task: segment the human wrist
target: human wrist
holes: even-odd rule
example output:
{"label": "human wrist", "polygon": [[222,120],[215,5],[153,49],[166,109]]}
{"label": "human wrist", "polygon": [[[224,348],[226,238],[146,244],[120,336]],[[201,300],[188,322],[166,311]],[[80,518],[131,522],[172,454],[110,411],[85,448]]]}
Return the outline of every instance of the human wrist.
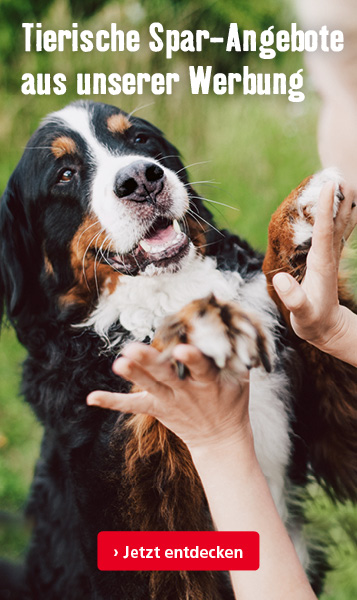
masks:
{"label": "human wrist", "polygon": [[239,428],[229,434],[225,435],[214,436],[208,440],[197,440],[193,443],[188,444],[188,448],[191,454],[193,460],[197,467],[204,466],[208,463],[211,465],[218,463],[222,460],[227,460],[228,457],[236,457],[238,454],[240,458],[248,463],[256,461],[256,456],[254,446],[254,438],[249,420],[244,426]]}

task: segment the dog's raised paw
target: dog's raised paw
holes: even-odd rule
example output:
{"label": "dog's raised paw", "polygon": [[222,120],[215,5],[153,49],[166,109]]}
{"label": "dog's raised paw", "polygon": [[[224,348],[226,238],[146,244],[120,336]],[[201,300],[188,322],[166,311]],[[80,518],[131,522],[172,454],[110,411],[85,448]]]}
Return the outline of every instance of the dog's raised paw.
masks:
{"label": "dog's raised paw", "polygon": [[[160,349],[164,358],[170,357],[175,346],[181,343],[186,343],[194,345],[206,356],[212,359],[217,367],[225,374],[238,378],[251,368],[263,366],[267,372],[271,372],[271,363],[266,336],[259,321],[236,304],[231,302],[220,302],[213,294],[205,298],[193,301],[176,314],[165,319],[155,338],[155,343]],[[188,372],[183,365],[178,365],[178,374],[180,378],[184,378]]]}
{"label": "dog's raised paw", "polygon": [[269,243],[263,265],[263,271],[267,277],[268,290],[284,314],[284,308],[274,293],[274,289],[272,285],[272,278],[278,271],[287,271],[301,282],[305,274],[306,266],[306,260],[312,241],[313,228],[315,221],[320,194],[325,184],[330,182],[335,185],[334,196],[333,215],[337,215],[339,208],[344,199],[342,188],[343,179],[337,170],[330,168],[322,171],[306,179],[293,191],[289,195],[273,214],[269,226]]}
{"label": "dog's raised paw", "polygon": [[310,248],[313,226],[315,221],[317,209],[317,203],[322,189],[325,184],[330,182],[335,184],[333,215],[336,217],[341,202],[345,198],[341,189],[341,185],[344,179],[336,169],[330,168],[322,171],[312,176],[308,181],[301,191],[297,199],[297,212],[296,219],[291,215],[293,219],[294,241],[296,248],[301,250]]}

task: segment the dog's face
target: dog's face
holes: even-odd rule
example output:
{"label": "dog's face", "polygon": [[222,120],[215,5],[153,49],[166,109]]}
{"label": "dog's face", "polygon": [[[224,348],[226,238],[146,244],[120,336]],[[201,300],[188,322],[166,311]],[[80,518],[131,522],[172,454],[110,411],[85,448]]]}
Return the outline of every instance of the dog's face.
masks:
{"label": "dog's face", "polygon": [[[25,296],[38,283],[40,288],[57,297],[58,305],[64,310],[70,306],[90,307],[98,293],[110,293],[121,275],[142,276],[178,271],[187,257],[192,241],[200,246],[205,238],[190,214],[190,197],[194,194],[188,183],[186,173],[175,148],[165,140],[160,131],[144,120],[130,116],[114,107],[96,103],[83,102],[74,104],[48,116],[32,137],[17,168],[11,178],[1,202],[0,224],[2,237],[2,285],[10,314],[15,316],[21,310]],[[42,299],[38,295],[38,307],[33,301],[32,310],[39,307]],[[197,202],[191,199],[191,207],[197,212]]]}

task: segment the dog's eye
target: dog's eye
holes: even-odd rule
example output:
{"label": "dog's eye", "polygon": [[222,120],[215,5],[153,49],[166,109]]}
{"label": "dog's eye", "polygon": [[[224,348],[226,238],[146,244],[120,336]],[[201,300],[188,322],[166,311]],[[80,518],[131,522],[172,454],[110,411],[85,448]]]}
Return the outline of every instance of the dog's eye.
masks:
{"label": "dog's eye", "polygon": [[59,182],[61,183],[65,183],[70,181],[73,177],[75,173],[75,170],[66,168],[64,171],[62,171],[59,177]]}
{"label": "dog's eye", "polygon": [[140,134],[137,134],[134,140],[134,143],[140,144],[144,144],[148,141],[149,137],[149,136],[143,133],[138,133]]}

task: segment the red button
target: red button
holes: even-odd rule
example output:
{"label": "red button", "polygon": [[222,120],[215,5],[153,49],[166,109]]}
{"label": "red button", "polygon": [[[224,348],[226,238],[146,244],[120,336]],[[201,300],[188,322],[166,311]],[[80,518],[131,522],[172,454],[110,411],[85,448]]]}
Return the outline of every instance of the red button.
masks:
{"label": "red button", "polygon": [[98,534],[98,569],[103,570],[146,570],[150,571],[199,570],[257,570],[259,566],[259,534],[255,532],[227,532],[205,531],[195,532],[189,531],[169,532],[155,531],[151,532],[103,531]]}

